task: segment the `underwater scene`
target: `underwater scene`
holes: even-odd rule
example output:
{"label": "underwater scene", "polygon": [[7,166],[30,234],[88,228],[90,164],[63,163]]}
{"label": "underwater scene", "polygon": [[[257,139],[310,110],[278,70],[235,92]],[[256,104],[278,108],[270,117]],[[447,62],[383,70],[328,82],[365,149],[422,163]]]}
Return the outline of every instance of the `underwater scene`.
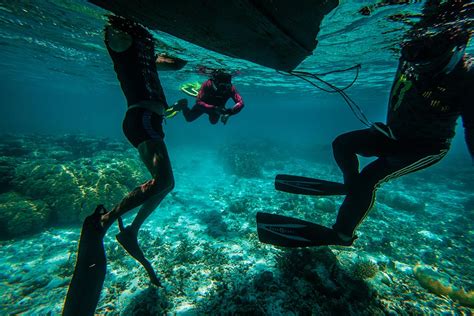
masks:
{"label": "underwater scene", "polygon": [[0,315],[473,315],[474,309],[474,93],[474,47],[470,41],[474,17],[472,1],[274,0],[197,1],[55,0],[0,0]]}

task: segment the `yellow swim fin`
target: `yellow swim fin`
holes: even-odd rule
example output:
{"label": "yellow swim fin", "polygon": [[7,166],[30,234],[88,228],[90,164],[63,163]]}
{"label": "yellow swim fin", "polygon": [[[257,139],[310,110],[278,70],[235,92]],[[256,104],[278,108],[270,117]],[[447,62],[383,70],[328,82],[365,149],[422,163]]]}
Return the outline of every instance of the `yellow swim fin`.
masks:
{"label": "yellow swim fin", "polygon": [[197,97],[198,94],[201,86],[201,83],[197,82],[189,82],[191,83],[186,83],[181,85],[180,88],[181,91],[186,94],[193,97]]}

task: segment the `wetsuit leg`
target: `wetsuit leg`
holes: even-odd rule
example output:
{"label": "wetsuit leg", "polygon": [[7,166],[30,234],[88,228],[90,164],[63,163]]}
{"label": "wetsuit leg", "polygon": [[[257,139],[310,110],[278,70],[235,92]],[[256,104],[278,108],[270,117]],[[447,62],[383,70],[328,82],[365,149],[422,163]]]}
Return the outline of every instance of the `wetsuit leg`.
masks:
{"label": "wetsuit leg", "polygon": [[[372,140],[367,140],[360,149],[367,154],[371,151],[375,155],[380,156],[378,159],[368,165],[359,173],[354,176],[345,199],[339,210],[336,223],[332,228],[348,236],[352,236],[355,230],[367,215],[372,207],[375,200],[375,192],[381,184],[397,177],[426,168],[440,161],[446,154],[448,150],[440,150],[421,153],[422,152],[414,153],[413,146],[409,149],[399,143],[384,136],[385,140],[376,134],[372,136]],[[339,156],[343,164],[343,167],[354,167],[353,156],[346,160]],[[349,136],[360,136],[365,133],[357,133]],[[379,145],[380,147],[370,148],[371,142],[374,146]],[[352,168],[349,172],[355,172]],[[350,154],[354,150],[349,150]],[[365,146],[369,146],[366,148],[361,148]],[[379,142],[375,142],[378,138]]]}
{"label": "wetsuit leg", "polygon": [[190,110],[187,106],[182,108],[184,109],[182,111],[184,117],[187,122],[191,122],[195,120],[201,116],[202,115],[206,113],[205,109],[202,107],[198,105],[194,105]]}
{"label": "wetsuit leg", "polygon": [[353,186],[359,174],[359,161],[357,155],[360,155],[365,157],[380,156],[385,156],[396,153],[397,142],[372,129],[364,129],[350,132],[340,135],[332,142],[334,159],[343,173],[344,182],[347,187]]}
{"label": "wetsuit leg", "polygon": [[213,123],[213,125],[218,123],[220,116],[214,113],[209,113],[209,120],[212,125]]}
{"label": "wetsuit leg", "polygon": [[219,115],[217,115],[213,109],[209,109],[200,105],[196,104],[190,110],[187,106],[183,108],[182,112],[187,122],[191,122],[195,120],[204,114],[208,114],[209,116],[209,121],[213,124],[217,124],[219,119]]}

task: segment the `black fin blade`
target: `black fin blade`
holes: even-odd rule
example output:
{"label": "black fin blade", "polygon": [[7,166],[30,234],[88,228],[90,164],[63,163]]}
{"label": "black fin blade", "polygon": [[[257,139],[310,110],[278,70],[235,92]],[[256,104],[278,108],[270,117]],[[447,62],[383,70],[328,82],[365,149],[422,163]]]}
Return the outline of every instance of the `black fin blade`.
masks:
{"label": "black fin blade", "polygon": [[343,195],[348,194],[344,184],[336,182],[298,176],[280,174],[275,177],[275,189],[281,191],[289,193],[297,194],[310,195],[320,196],[331,195]]}
{"label": "black fin blade", "polygon": [[[304,247],[330,245],[341,245],[346,244],[341,242],[335,231],[327,227],[298,219],[270,213],[258,212],[257,215],[257,228],[259,239],[261,242],[277,246],[288,247]],[[352,244],[352,240],[351,242],[346,245]]]}
{"label": "black fin blade", "polygon": [[84,220],[80,237],[75,268],[68,290],[62,313],[65,316],[94,315],[98,303],[105,278],[106,270],[106,257],[103,243],[103,239],[106,230],[100,225],[100,220],[105,211],[102,205],[98,205],[94,213]]}

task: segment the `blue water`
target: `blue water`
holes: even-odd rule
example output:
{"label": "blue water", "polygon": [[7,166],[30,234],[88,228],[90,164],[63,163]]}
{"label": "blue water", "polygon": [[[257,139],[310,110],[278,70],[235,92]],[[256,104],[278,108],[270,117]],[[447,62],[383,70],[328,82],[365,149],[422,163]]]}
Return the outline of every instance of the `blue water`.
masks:
{"label": "blue water", "polygon": [[[315,280],[291,271],[292,283],[285,280],[289,252],[256,243],[254,215],[258,211],[270,211],[332,225],[342,198],[319,199],[293,196],[273,191],[273,177],[279,173],[298,174],[339,181],[341,177],[328,146],[338,134],[364,127],[352,114],[340,96],[319,91],[304,82],[251,63],[219,55],[160,32],[154,32],[155,37],[168,45],[168,52],[190,61],[182,71],[159,73],[169,104],[184,96],[178,89],[181,83],[207,80],[195,71],[197,66],[223,67],[241,72],[232,80],[245,101],[245,108],[226,125],[210,125],[206,116],[187,124],[180,115],[165,122],[164,128],[176,179],[176,191],[162,203],[145,225],[142,240],[158,273],[164,276],[167,290],[163,293],[148,289],[146,276],[115,242],[112,234],[105,239],[110,265],[99,308],[101,315],[140,314],[138,310],[144,307],[148,314],[179,313],[201,314],[240,313],[290,314],[304,313],[323,314],[334,308],[323,305],[325,295],[337,301],[326,282],[335,282],[339,290],[351,294],[350,285],[339,285],[318,262],[318,253],[303,254],[328,292],[321,297]],[[146,171],[142,170],[135,151],[128,145],[121,129],[126,104],[102,40],[104,11],[84,1],[60,0],[0,2],[0,131],[3,149],[9,138],[21,143],[33,152],[24,156],[2,156],[2,165],[15,169],[14,177],[21,177],[18,165],[31,166],[31,178],[19,180],[0,195],[16,192],[29,201],[49,200],[25,193],[20,187],[34,186],[43,178],[35,173],[35,166],[66,167],[81,180],[87,178],[79,162],[83,157],[66,158],[60,139],[65,134],[123,143],[125,150],[93,152],[88,157],[100,172],[111,169],[104,160],[118,164],[123,161],[139,174],[131,180],[147,179]],[[379,298],[369,298],[366,306],[384,306],[385,313],[406,314],[472,313],[472,307],[433,293],[419,284],[413,273],[416,264],[423,264],[450,276],[452,284],[472,291],[474,283],[472,168],[464,140],[463,125],[459,123],[450,153],[442,162],[430,169],[387,184],[381,191],[381,201],[360,229],[360,239],[353,248],[332,248],[342,271],[351,271],[355,263],[370,260],[380,265],[375,277],[363,281]],[[384,8],[369,17],[358,15],[357,10],[371,1],[343,1],[323,22],[316,52],[301,64],[299,70],[322,72],[349,67],[359,63],[363,66],[358,81],[347,91],[372,121],[384,121],[390,88],[397,65],[397,45],[406,27],[400,23],[388,21],[388,16],[398,13],[418,13],[422,3]],[[74,256],[80,226],[78,222],[48,226],[37,232],[2,241],[0,253],[0,292],[4,293],[0,303],[0,314],[51,315],[59,314],[71,275],[70,256]],[[251,178],[242,177],[228,170],[228,162],[233,156],[222,150],[234,145],[259,156],[254,162],[262,165],[261,174]],[[328,81],[344,87],[356,74],[349,72],[327,76]],[[326,202],[332,204],[331,211],[321,215],[314,211]],[[110,207],[119,201],[101,194],[99,198]],[[262,279],[272,285],[265,289],[255,285]],[[72,176],[62,193],[76,185]],[[0,199],[0,210],[7,209],[8,200]],[[60,196],[61,187],[45,193]],[[120,190],[127,188],[117,176]],[[355,300],[354,296],[347,296],[344,302]],[[302,309],[311,302],[313,310]],[[179,248],[185,257],[176,256]],[[363,313],[359,305],[354,313]],[[474,52],[472,43],[466,51]]]}

